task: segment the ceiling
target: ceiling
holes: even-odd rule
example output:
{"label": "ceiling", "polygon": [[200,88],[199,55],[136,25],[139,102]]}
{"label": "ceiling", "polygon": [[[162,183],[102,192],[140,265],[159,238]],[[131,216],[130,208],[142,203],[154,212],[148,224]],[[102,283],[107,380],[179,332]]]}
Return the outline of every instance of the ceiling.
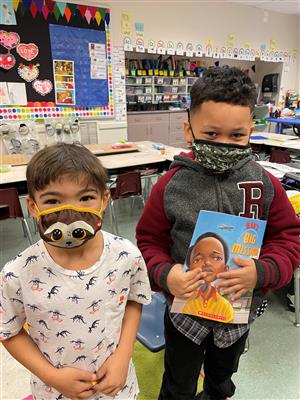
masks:
{"label": "ceiling", "polygon": [[285,14],[296,15],[300,16],[300,0],[271,0],[267,1],[261,0],[252,0],[248,1],[242,0],[226,0],[231,3],[236,3],[240,4],[247,5],[263,9],[268,11],[272,11]]}

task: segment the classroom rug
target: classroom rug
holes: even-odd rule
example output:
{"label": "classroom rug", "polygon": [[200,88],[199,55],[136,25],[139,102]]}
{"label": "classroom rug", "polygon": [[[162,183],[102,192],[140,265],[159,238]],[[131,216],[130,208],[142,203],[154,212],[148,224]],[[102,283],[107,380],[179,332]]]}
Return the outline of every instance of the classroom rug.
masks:
{"label": "classroom rug", "polygon": [[[156,353],[151,352],[138,342],[136,342],[134,350],[133,359],[139,384],[140,389],[140,393],[137,400],[157,400],[162,379],[163,371],[164,350]],[[198,384],[198,392],[202,391],[202,378],[200,378]]]}

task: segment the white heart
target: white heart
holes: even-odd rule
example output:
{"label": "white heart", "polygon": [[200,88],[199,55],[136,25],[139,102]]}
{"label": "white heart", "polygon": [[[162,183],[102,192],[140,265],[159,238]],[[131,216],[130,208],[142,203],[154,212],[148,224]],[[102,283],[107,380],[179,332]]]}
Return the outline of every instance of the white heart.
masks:
{"label": "white heart", "polygon": [[43,96],[44,96],[52,91],[53,87],[52,83],[50,80],[46,79],[44,80],[35,80],[32,84],[34,90]]}

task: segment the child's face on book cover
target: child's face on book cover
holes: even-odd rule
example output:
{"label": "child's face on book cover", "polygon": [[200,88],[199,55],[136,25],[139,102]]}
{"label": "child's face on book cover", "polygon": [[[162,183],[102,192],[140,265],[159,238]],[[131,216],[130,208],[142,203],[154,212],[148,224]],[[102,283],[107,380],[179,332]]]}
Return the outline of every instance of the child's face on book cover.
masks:
{"label": "child's face on book cover", "polygon": [[224,250],[222,243],[216,238],[212,237],[207,237],[202,239],[195,245],[191,254],[190,265],[190,269],[192,270],[197,268],[201,269],[201,272],[206,272],[207,276],[204,280],[209,283],[213,282],[216,278],[217,274],[224,271],[226,268]]}

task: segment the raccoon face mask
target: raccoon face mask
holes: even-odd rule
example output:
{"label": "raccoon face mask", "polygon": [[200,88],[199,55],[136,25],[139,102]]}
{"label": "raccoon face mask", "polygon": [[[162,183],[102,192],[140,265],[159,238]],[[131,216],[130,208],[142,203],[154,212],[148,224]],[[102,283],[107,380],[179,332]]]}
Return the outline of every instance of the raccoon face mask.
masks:
{"label": "raccoon face mask", "polygon": [[102,224],[103,203],[99,211],[88,208],[77,207],[70,205],[66,205],[49,209],[42,211],[38,211],[37,219],[40,236],[43,240],[51,245],[62,248],[72,248],[81,246],[88,240],[92,239],[101,228]]}

